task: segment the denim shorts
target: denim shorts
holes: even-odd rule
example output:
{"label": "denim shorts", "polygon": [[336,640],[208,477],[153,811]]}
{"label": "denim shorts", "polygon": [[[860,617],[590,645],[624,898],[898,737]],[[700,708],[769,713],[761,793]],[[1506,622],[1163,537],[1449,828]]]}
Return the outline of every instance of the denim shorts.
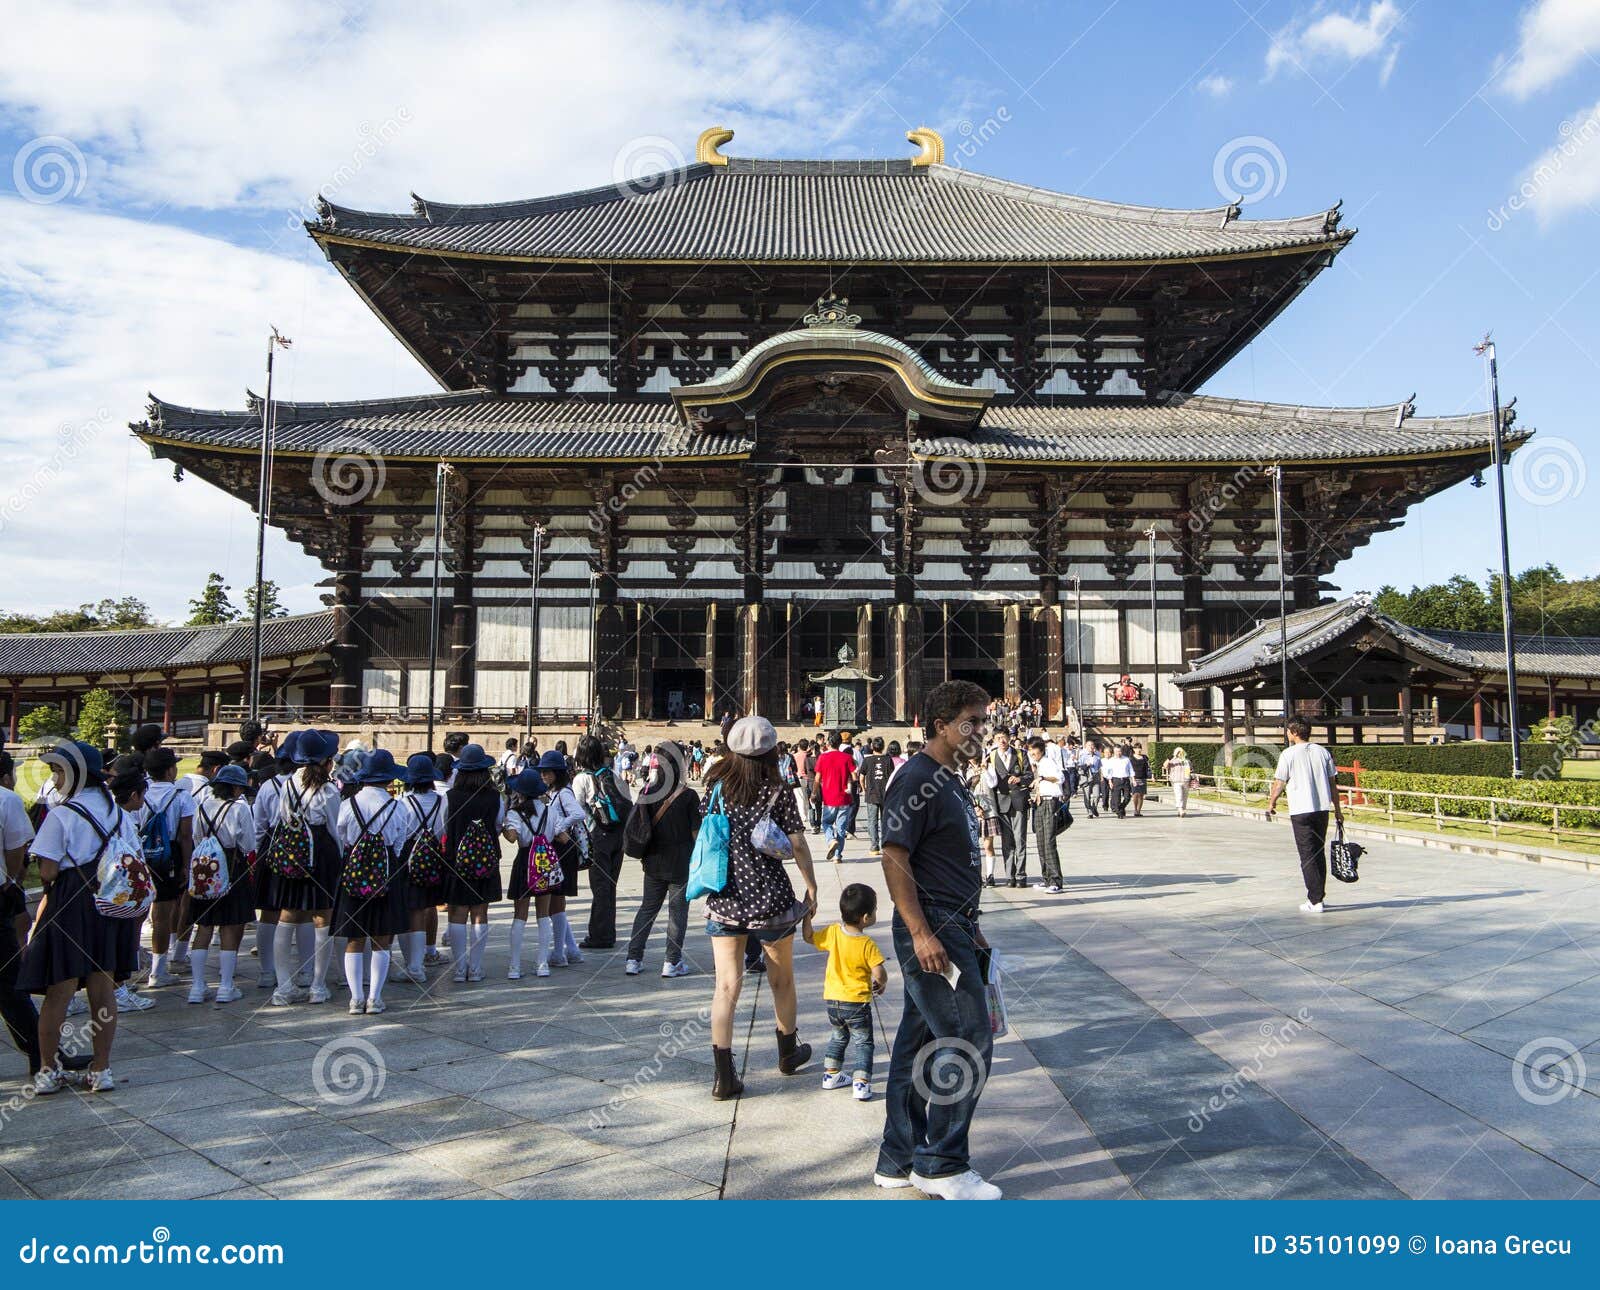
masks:
{"label": "denim shorts", "polygon": [[796,929],[792,926],[780,929],[751,929],[740,925],[723,923],[709,918],[706,923],[706,931],[709,936],[716,937],[746,936],[762,944],[771,944],[793,936]]}

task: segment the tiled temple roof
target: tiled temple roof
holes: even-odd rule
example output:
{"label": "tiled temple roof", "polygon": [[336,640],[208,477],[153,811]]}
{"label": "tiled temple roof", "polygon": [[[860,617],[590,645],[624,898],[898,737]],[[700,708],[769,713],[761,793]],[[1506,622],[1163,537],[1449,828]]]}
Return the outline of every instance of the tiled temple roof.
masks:
{"label": "tiled temple roof", "polygon": [[[253,653],[253,624],[246,622],[214,626],[101,631],[0,634],[0,677],[110,675],[170,670],[224,663],[248,663]],[[329,610],[303,615],[266,618],[263,623],[262,646],[264,659],[279,659],[320,651],[333,641],[333,612]]]}

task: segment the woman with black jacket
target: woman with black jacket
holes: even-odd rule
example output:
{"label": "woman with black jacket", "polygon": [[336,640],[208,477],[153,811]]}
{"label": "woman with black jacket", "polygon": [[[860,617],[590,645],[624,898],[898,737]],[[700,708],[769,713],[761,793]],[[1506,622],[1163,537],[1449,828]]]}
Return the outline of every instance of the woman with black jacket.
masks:
{"label": "woman with black jacket", "polygon": [[690,968],[681,958],[689,911],[686,891],[690,862],[700,822],[700,799],[687,782],[687,761],[681,745],[666,741],[656,747],[658,766],[633,806],[625,830],[625,853],[641,860],[644,872],[644,890],[628,944],[625,970],[628,975],[638,975],[642,969],[645,949],[663,902],[667,907],[667,949],[661,972],[665,979],[689,974]]}

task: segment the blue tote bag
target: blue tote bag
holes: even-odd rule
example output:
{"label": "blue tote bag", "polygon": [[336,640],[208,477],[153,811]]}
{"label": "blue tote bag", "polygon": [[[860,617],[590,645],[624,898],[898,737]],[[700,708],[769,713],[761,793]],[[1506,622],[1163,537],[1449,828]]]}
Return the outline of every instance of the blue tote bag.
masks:
{"label": "blue tote bag", "polygon": [[723,809],[721,784],[713,786],[694,847],[685,897],[691,901],[703,895],[718,893],[725,887],[728,877],[730,826],[728,817]]}

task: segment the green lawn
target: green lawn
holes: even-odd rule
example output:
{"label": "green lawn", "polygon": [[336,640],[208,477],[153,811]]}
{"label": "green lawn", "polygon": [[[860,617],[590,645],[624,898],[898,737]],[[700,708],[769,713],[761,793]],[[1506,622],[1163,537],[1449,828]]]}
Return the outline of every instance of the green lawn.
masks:
{"label": "green lawn", "polygon": [[1600,780],[1600,759],[1585,759],[1567,758],[1562,765],[1562,779]]}

